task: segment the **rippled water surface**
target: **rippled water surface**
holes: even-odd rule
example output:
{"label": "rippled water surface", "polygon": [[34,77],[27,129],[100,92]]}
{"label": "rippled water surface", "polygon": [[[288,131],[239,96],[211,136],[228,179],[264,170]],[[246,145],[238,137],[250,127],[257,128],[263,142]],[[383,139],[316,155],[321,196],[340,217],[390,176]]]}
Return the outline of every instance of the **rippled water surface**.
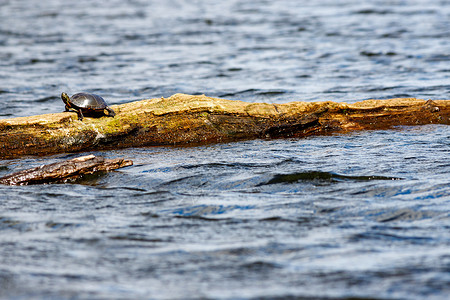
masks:
{"label": "rippled water surface", "polygon": [[[450,292],[450,128],[444,125],[428,125],[302,139],[260,140],[191,147],[138,148],[94,153],[108,157],[125,157],[134,160],[134,166],[106,174],[84,178],[75,183],[13,187],[0,186],[0,298],[11,299],[341,299],[447,299]],[[283,103],[295,100],[310,101],[330,100],[352,102],[371,98],[414,97],[426,99],[450,99],[450,1],[261,1],[182,1],[74,1],[0,0],[0,118],[6,118],[63,111],[60,93],[93,92],[104,96],[111,105],[182,92],[255,102]],[[0,177],[13,171],[81,155],[67,153],[49,157],[0,160]]]}

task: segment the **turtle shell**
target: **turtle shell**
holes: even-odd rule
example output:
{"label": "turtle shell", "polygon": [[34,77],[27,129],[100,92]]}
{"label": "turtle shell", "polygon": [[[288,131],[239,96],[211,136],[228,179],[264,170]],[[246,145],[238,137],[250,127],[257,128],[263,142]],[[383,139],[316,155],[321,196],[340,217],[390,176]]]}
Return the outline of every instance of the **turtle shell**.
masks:
{"label": "turtle shell", "polygon": [[103,98],[99,96],[94,94],[84,93],[78,93],[70,97],[64,91],[61,95],[61,99],[65,104],[65,111],[73,111],[77,113],[79,120],[83,120],[84,115],[91,117],[100,117],[104,116],[113,117],[115,116],[115,112],[109,107]]}
{"label": "turtle shell", "polygon": [[105,100],[100,96],[95,94],[82,93],[78,93],[73,95],[70,97],[70,103],[72,107],[80,108],[84,110],[102,111],[102,110],[106,109],[108,105],[107,104]]}

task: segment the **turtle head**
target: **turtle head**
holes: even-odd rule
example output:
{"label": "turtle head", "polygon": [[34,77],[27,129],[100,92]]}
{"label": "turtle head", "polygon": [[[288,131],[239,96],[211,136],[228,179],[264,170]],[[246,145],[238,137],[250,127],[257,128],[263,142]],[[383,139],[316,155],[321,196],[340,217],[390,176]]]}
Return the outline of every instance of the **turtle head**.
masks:
{"label": "turtle head", "polygon": [[70,99],[70,98],[67,93],[63,92],[61,95],[61,98],[63,102],[67,105],[69,105]]}

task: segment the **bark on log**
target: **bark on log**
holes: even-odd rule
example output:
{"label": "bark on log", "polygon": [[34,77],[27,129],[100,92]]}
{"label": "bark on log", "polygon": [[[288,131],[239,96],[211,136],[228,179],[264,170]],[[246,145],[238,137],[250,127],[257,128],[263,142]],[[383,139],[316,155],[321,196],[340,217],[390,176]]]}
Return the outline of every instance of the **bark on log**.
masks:
{"label": "bark on log", "polygon": [[133,164],[131,160],[119,159],[106,159],[92,155],[89,155],[65,161],[44,165],[34,168],[16,172],[0,178],[0,184],[13,185],[17,185],[38,184],[56,182],[63,182],[72,181],[84,175],[104,171],[108,171],[132,165]]}
{"label": "bark on log", "polygon": [[384,100],[368,100],[352,104],[329,102],[294,102],[283,104],[254,103],[180,94],[176,94],[168,98],[151,99],[112,106],[116,113],[115,118],[89,118],[79,121],[76,114],[68,112],[0,120],[0,158],[12,158],[24,155],[48,155],[58,153],[162,145],[172,145],[226,142],[244,139],[292,137],[337,133],[344,133],[355,130],[387,129],[401,125],[450,124],[450,100],[427,101],[413,98],[403,98]]}

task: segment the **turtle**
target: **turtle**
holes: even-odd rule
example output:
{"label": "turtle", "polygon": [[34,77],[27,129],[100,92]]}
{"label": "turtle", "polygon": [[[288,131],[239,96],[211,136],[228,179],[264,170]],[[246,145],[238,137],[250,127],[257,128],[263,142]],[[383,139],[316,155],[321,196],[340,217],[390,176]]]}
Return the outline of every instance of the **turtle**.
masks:
{"label": "turtle", "polygon": [[65,111],[72,111],[77,112],[79,121],[83,120],[84,115],[92,117],[99,117],[103,116],[114,117],[115,113],[107,104],[105,100],[100,96],[95,94],[83,93],[77,93],[69,97],[67,93],[63,92],[61,95],[61,99],[65,104]]}

